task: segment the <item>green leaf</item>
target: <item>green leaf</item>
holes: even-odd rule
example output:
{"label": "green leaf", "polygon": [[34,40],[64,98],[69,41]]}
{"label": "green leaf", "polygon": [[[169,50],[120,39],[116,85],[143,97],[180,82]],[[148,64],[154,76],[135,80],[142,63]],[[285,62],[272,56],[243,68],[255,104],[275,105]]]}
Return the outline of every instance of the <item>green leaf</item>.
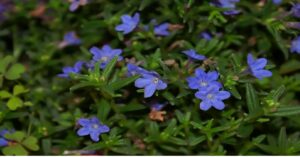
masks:
{"label": "green leaf", "polygon": [[28,155],[28,153],[26,149],[21,145],[19,144],[14,144],[16,145],[11,145],[7,147],[3,148],[2,152],[3,152],[4,155],[24,155],[22,156]]}
{"label": "green leaf", "polygon": [[288,143],[287,139],[286,130],[283,126],[280,130],[280,131],[278,139],[278,147],[284,151],[288,148]]}
{"label": "green leaf", "polygon": [[79,83],[71,87],[70,90],[72,92],[78,89],[89,86],[95,86],[95,83],[93,82],[81,82],[83,83]]}
{"label": "green leaf", "polygon": [[12,97],[11,97],[7,103],[7,107],[11,110],[16,110],[18,108],[23,106],[23,101],[18,97],[14,97],[16,96]]}
{"label": "green leaf", "polygon": [[20,131],[16,131],[16,132],[8,134],[5,134],[5,138],[9,140],[20,142],[25,138],[25,133]]}
{"label": "green leaf", "polygon": [[1,91],[0,92],[0,98],[3,99],[10,98],[12,96],[11,93],[8,92],[4,90],[3,90]]}
{"label": "green leaf", "polygon": [[109,87],[113,90],[117,90],[133,82],[138,78],[141,76],[138,75],[137,75],[123,79],[115,81],[109,84]]}
{"label": "green leaf", "polygon": [[30,136],[26,138],[22,143],[22,144],[30,150],[35,151],[39,150],[39,146],[37,145],[37,141],[38,142],[36,138],[32,136]]}
{"label": "green leaf", "polygon": [[190,138],[189,143],[190,146],[195,146],[200,143],[204,141],[206,138],[205,136],[199,136],[201,137],[196,137]]}
{"label": "green leaf", "polygon": [[249,112],[252,115],[256,115],[262,112],[262,108],[259,106],[259,102],[258,98],[256,94],[256,92],[253,87],[252,84],[248,83],[246,83],[246,99]]}
{"label": "green leaf", "polygon": [[28,92],[28,89],[25,89],[24,86],[20,85],[15,85],[13,89],[13,95],[16,96],[22,93]]}
{"label": "green leaf", "polygon": [[280,74],[286,74],[294,72],[300,69],[300,61],[298,61],[294,59],[292,60],[290,60],[288,61],[280,67],[280,71],[279,69]]}
{"label": "green leaf", "polygon": [[8,71],[5,73],[5,77],[9,80],[14,80],[20,78],[21,76],[25,71],[25,67],[21,64],[18,63],[13,65],[12,64],[12,68],[11,66]]}
{"label": "green leaf", "polygon": [[138,103],[131,103],[122,107],[120,107],[120,112],[127,112],[132,111],[141,110],[146,108],[146,106]]}
{"label": "green leaf", "polygon": [[108,78],[110,75],[114,67],[117,62],[118,58],[118,56],[115,56],[106,66],[102,74],[102,78],[103,76],[105,80],[108,80]]}
{"label": "green leaf", "polygon": [[290,116],[300,114],[300,106],[284,106],[277,108],[275,112],[269,114],[269,116]]}
{"label": "green leaf", "polygon": [[102,120],[101,121],[105,123],[108,115],[111,109],[111,105],[104,99],[101,99],[100,103],[96,105],[98,106],[98,114],[97,112],[98,117]]}
{"label": "green leaf", "polygon": [[11,63],[12,62],[14,58],[11,56],[7,56],[2,59],[0,59],[0,74],[4,74],[10,62]]}

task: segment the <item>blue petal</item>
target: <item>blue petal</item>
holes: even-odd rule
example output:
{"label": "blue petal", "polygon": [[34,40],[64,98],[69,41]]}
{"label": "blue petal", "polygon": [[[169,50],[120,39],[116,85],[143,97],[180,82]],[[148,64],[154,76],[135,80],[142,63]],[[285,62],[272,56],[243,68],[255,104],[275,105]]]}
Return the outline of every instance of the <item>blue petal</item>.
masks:
{"label": "blue petal", "polygon": [[218,79],[219,75],[216,71],[211,71],[213,72],[208,72],[207,75],[207,79],[210,81],[214,81]]}
{"label": "blue petal", "polygon": [[72,12],[76,10],[79,6],[80,5],[80,1],[73,1],[69,8],[70,11]]}
{"label": "blue petal", "polygon": [[135,81],[135,86],[138,88],[143,88],[149,84],[151,84],[151,79],[140,78]]}
{"label": "blue petal", "polygon": [[167,84],[164,82],[160,80],[159,81],[159,82],[156,88],[159,90],[162,90],[167,88]]}
{"label": "blue petal", "polygon": [[255,70],[261,69],[265,67],[267,63],[267,60],[264,58],[259,58],[261,59],[257,59],[252,67],[252,68],[257,69]]}
{"label": "blue petal", "polygon": [[212,103],[209,101],[202,101],[200,104],[200,109],[204,111],[206,111],[212,107]]}
{"label": "blue petal", "polygon": [[204,70],[200,68],[199,68],[195,70],[195,75],[198,77],[202,78],[206,76],[206,74]]}
{"label": "blue petal", "polygon": [[220,100],[224,100],[230,97],[231,94],[229,92],[225,91],[220,91],[220,93],[219,91],[217,95],[216,93],[216,98]]}
{"label": "blue petal", "polygon": [[90,125],[90,120],[89,119],[81,118],[76,122],[82,126],[86,126]]}
{"label": "blue petal", "polygon": [[91,134],[90,132],[90,137],[93,141],[98,142],[99,141],[99,137],[100,133],[98,132],[92,132]]}
{"label": "blue petal", "polygon": [[253,71],[253,75],[259,79],[263,79],[264,77],[268,77],[272,76],[272,72],[268,70],[260,70],[256,71]]}
{"label": "blue petal", "polygon": [[110,128],[109,127],[105,125],[101,125],[99,128],[100,133],[105,133],[110,131]]}
{"label": "blue petal", "polygon": [[214,104],[212,104],[214,108],[218,109],[219,110],[223,110],[225,108],[225,104],[221,101],[216,100],[212,102]]}
{"label": "blue petal", "polygon": [[156,84],[152,83],[148,85],[145,87],[144,93],[144,97],[147,98],[152,96],[156,90]]}
{"label": "blue petal", "polygon": [[0,138],[0,147],[7,146],[8,145],[8,141],[6,139],[2,138]]}
{"label": "blue petal", "polygon": [[88,128],[84,127],[82,128],[81,128],[77,131],[77,135],[81,136],[85,136],[89,134],[90,133]]}

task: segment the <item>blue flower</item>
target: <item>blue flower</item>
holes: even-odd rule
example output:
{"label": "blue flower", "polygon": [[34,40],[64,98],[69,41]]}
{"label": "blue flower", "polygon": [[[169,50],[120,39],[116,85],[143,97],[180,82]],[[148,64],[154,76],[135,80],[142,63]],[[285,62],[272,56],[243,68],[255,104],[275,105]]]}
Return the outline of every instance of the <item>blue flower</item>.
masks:
{"label": "blue flower", "polygon": [[206,32],[202,32],[200,35],[202,38],[208,41],[210,41],[212,39],[212,35],[210,33],[205,31]]}
{"label": "blue flower", "polygon": [[93,55],[93,60],[97,62],[100,61],[100,68],[103,69],[106,67],[107,63],[116,56],[118,56],[118,61],[122,60],[123,58],[123,57],[119,55],[123,52],[122,51],[121,49],[112,49],[109,45],[104,45],[101,50],[97,47],[92,47],[90,50],[90,51]]}
{"label": "blue flower", "polygon": [[292,8],[291,11],[291,12],[294,17],[300,18],[300,3],[295,4]]}
{"label": "blue flower", "polygon": [[229,10],[222,12],[226,15],[234,15],[239,13],[241,12],[235,9],[236,8],[236,4],[234,4],[238,2],[241,0],[213,0],[212,4],[218,7],[222,8],[229,9]]}
{"label": "blue flower", "polygon": [[135,86],[138,88],[144,88],[144,97],[146,98],[150,97],[154,94],[156,90],[162,90],[167,88],[167,84],[160,79],[158,74],[156,72],[155,76],[154,74],[143,74],[141,78],[138,78],[135,82]]}
{"label": "blue flower", "polygon": [[151,104],[151,110],[159,111],[163,109],[166,105],[164,102],[164,104],[160,103],[153,103],[155,104]]}
{"label": "blue flower", "polygon": [[75,63],[74,67],[71,67],[67,66],[69,67],[65,67],[63,68],[63,72],[62,74],[58,74],[58,77],[64,78],[68,78],[70,73],[78,74],[82,68],[82,67],[84,63],[85,62],[79,61]]}
{"label": "blue flower", "polygon": [[272,0],[272,2],[276,5],[278,5],[282,3],[282,0]]}
{"label": "blue flower", "polygon": [[71,0],[71,4],[69,8],[70,11],[73,12],[79,8],[79,6],[83,6],[87,4],[88,2],[88,0]]}
{"label": "blue flower", "polygon": [[203,69],[199,68],[195,70],[195,77],[189,77],[186,79],[188,83],[189,88],[194,89],[205,90],[210,86],[216,86],[221,88],[222,86],[222,84],[217,81],[219,74],[215,71],[207,72],[206,74],[205,71]]}
{"label": "blue flower", "polygon": [[135,13],[133,17],[129,16],[130,15],[125,15],[121,16],[121,19],[123,23],[119,25],[118,25],[115,27],[116,31],[120,31],[124,33],[122,34],[127,34],[133,31],[137,26],[139,22],[140,18],[140,17],[139,13]]}
{"label": "blue flower", "polygon": [[163,36],[167,36],[171,33],[168,31],[169,25],[169,23],[164,23],[159,25],[158,25],[154,27],[154,34],[156,35]]}
{"label": "blue flower", "polygon": [[197,54],[195,50],[191,49],[187,50],[186,50],[181,53],[183,53],[187,55],[190,59],[195,60],[203,60],[207,58],[203,55]]}
{"label": "blue flower", "polygon": [[103,133],[109,132],[110,130],[110,128],[108,126],[104,125],[101,124],[99,120],[95,117],[89,119],[81,118],[76,122],[82,126],[77,132],[77,133],[79,136],[83,136],[90,135],[90,137],[93,141],[98,142],[99,140],[99,135]]}
{"label": "blue flower", "polygon": [[64,39],[59,45],[59,47],[62,48],[66,46],[79,45],[81,44],[81,40],[79,39],[74,31],[70,31],[72,32],[68,32],[64,35]]}
{"label": "blue flower", "polygon": [[300,36],[299,36],[292,41],[290,51],[293,52],[300,54]]}
{"label": "blue flower", "polygon": [[225,107],[225,103],[224,105],[223,100],[227,99],[230,97],[230,93],[226,91],[219,91],[220,88],[217,86],[212,85],[207,88],[207,90],[201,90],[195,93],[195,96],[198,98],[202,100],[202,101],[200,104],[200,109],[206,111],[212,107],[213,107],[219,110],[223,110]]}
{"label": "blue flower", "polygon": [[266,70],[262,69],[266,66],[267,62],[268,61],[264,58],[260,58],[256,60],[255,60],[251,54],[248,54],[247,59],[247,61],[249,68],[250,73],[254,76],[259,79],[263,79],[264,77],[268,77],[272,76],[272,72],[268,70]]}
{"label": "blue flower", "polygon": [[127,64],[127,69],[128,71],[127,76],[130,76],[128,77],[136,75],[141,75],[149,73],[150,72],[140,67],[130,63]]}

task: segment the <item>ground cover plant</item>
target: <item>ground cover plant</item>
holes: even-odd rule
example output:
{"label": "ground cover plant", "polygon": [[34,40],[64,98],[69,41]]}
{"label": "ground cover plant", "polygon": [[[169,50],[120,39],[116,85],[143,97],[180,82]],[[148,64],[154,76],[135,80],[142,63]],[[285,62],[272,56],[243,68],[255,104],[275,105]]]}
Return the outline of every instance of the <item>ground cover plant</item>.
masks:
{"label": "ground cover plant", "polygon": [[300,153],[300,104],[299,100],[300,82],[300,3],[295,0],[126,0],[43,0],[36,1],[25,0],[0,0],[0,149],[2,155],[167,155],[295,155]]}

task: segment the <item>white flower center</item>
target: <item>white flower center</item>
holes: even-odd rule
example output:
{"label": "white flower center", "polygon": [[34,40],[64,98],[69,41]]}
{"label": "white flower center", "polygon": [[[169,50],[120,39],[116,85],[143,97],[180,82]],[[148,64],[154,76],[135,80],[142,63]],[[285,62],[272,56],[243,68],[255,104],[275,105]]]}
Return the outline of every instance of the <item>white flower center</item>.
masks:
{"label": "white flower center", "polygon": [[109,58],[105,56],[104,56],[99,59],[103,62],[109,61],[108,60]]}
{"label": "white flower center", "polygon": [[159,81],[159,79],[157,78],[153,78],[152,82],[153,80],[153,83],[157,84]]}
{"label": "white flower center", "polygon": [[214,95],[212,94],[208,94],[207,97],[209,99],[213,99]]}
{"label": "white flower center", "polygon": [[94,123],[92,127],[95,129],[96,129],[100,126],[96,124],[95,124]]}
{"label": "white flower center", "polygon": [[200,81],[200,86],[204,87],[208,85],[208,83],[204,81]]}

